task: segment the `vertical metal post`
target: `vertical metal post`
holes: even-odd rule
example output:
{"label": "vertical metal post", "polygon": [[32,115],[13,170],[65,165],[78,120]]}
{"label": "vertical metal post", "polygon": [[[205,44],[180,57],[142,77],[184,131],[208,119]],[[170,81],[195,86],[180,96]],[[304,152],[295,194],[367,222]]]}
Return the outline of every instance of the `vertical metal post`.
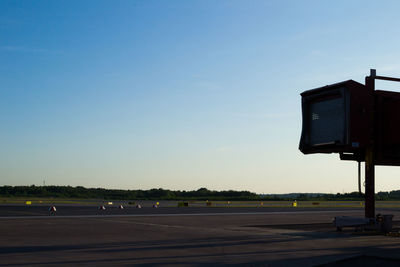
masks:
{"label": "vertical metal post", "polygon": [[371,114],[370,137],[370,143],[366,149],[365,158],[365,218],[374,218],[375,216],[375,170],[374,147],[374,137],[375,117],[374,113],[375,111],[374,98],[375,84],[376,70],[371,69],[370,76],[366,77],[365,81],[367,89],[370,93],[372,97],[373,105]]}
{"label": "vertical metal post", "polygon": [[362,195],[361,184],[361,163],[362,162],[358,161],[358,189],[360,196]]}
{"label": "vertical metal post", "polygon": [[374,199],[375,191],[375,169],[373,148],[369,147],[366,152],[365,173],[365,217],[368,218],[374,218],[375,216],[375,197]]}

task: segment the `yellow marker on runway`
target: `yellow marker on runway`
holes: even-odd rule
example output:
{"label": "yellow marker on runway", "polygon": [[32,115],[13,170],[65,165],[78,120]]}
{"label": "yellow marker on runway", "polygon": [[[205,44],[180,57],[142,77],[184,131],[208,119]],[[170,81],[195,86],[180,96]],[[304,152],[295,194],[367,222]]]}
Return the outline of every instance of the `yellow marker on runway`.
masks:
{"label": "yellow marker on runway", "polygon": [[27,206],[28,205],[31,205],[33,203],[30,201],[26,201]]}
{"label": "yellow marker on runway", "polygon": [[293,207],[297,207],[297,201],[294,201],[292,204]]}

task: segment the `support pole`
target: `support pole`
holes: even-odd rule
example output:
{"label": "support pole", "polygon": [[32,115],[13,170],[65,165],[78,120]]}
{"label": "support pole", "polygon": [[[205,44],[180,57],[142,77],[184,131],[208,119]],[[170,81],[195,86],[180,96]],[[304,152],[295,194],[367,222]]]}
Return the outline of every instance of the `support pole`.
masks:
{"label": "support pole", "polygon": [[374,96],[375,86],[376,70],[372,69],[371,70],[370,76],[366,77],[366,81],[365,81],[367,89],[370,93],[372,97],[373,101],[373,106],[371,114],[370,137],[370,143],[366,149],[365,158],[365,218],[375,218],[375,170],[374,147],[374,138],[375,116],[374,111],[375,113]]}
{"label": "support pole", "polygon": [[374,218],[375,216],[375,170],[373,147],[369,147],[366,152],[365,173],[365,217],[368,218]]}
{"label": "support pole", "polygon": [[360,196],[362,196],[361,181],[361,163],[362,162],[358,161],[358,189]]}

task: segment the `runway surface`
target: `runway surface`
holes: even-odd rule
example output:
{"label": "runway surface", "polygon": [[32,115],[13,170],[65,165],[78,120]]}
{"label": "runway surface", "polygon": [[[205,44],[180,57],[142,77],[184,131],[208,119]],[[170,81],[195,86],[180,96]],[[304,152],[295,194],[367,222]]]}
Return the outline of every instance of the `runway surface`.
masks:
{"label": "runway surface", "polygon": [[299,212],[316,213],[328,211],[339,213],[343,211],[361,211],[364,209],[346,208],[275,208],[265,207],[261,208],[225,207],[210,208],[202,207],[165,207],[154,208],[148,207],[142,208],[138,208],[127,206],[121,209],[114,205],[105,206],[105,210],[100,210],[99,206],[91,205],[57,205],[55,212],[49,210],[51,206],[47,205],[0,205],[0,218],[7,217],[19,217],[23,218],[44,216],[51,217],[58,217],[62,216],[75,217],[82,217],[86,216],[90,217],[97,216],[105,217],[108,216],[112,217],[119,216],[170,216],[199,215],[219,215],[250,214],[286,213],[293,213]]}
{"label": "runway surface", "polygon": [[[55,214],[49,212],[47,205],[1,205],[0,210],[0,266],[59,266],[82,265],[98,266],[131,265],[187,265],[191,266],[214,265],[291,266],[334,266],[340,263],[341,266],[368,266],[372,263],[397,267],[400,263],[400,237],[391,237],[380,234],[372,234],[355,233],[352,227],[338,233],[332,223],[333,217],[342,215],[363,217],[364,209],[280,208],[196,208],[189,207],[177,208],[152,208],[148,207],[141,209],[130,207],[120,210],[116,207],[107,206],[105,210],[100,211],[94,206],[59,205]],[[377,212],[394,214],[396,219],[400,219],[400,211],[395,209],[377,210]]]}

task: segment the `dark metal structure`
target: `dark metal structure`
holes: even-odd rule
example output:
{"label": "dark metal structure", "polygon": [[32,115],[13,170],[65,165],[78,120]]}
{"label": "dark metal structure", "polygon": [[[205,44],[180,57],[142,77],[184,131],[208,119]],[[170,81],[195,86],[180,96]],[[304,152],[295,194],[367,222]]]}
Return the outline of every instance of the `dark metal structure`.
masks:
{"label": "dark metal structure", "polygon": [[369,138],[365,134],[371,127],[370,117],[372,112],[372,104],[371,97],[364,85],[352,80],[346,81],[322,87],[306,91],[301,93],[302,99],[302,110],[303,120],[302,133],[299,148],[304,154],[317,153],[337,153],[356,154],[367,147],[369,143]]}
{"label": "dark metal structure", "polygon": [[[303,120],[302,131],[299,148],[304,154],[319,153],[340,153],[340,160],[351,160],[359,162],[365,162],[365,218],[375,218],[375,165],[400,166],[400,93],[391,91],[375,90],[375,80],[383,80],[400,82],[399,78],[376,76],[376,70],[371,69],[370,75],[365,78],[365,85],[351,80],[346,81],[302,92],[302,114]],[[359,171],[359,190],[361,193],[360,184],[360,168]]]}

